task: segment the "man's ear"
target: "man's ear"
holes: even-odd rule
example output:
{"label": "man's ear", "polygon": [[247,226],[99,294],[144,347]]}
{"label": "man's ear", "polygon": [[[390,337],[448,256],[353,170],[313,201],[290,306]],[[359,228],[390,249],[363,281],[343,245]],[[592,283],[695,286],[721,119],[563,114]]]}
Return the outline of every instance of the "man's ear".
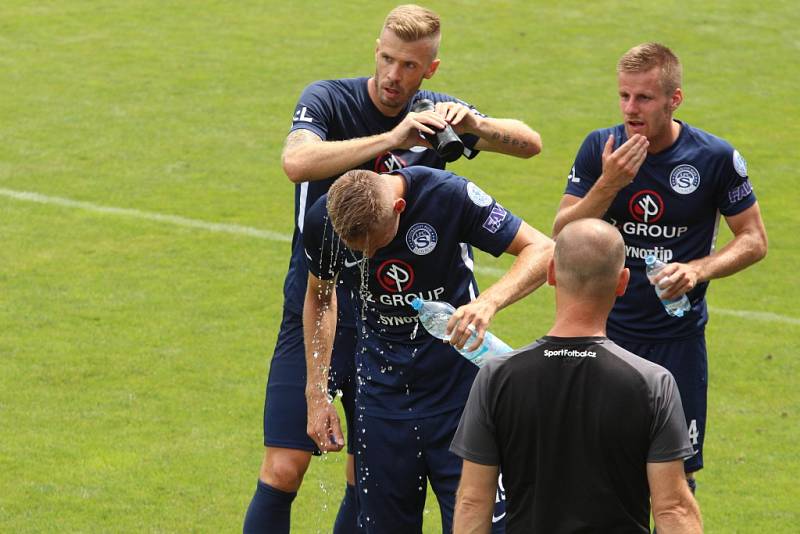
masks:
{"label": "man's ear", "polygon": [[405,209],[406,207],[406,203],[405,199],[401,198],[399,198],[395,200],[393,207],[393,211],[398,214],[402,213]]}
{"label": "man's ear", "polygon": [[423,77],[426,79],[429,79],[434,75],[438,68],[440,63],[440,59],[436,57],[431,63]]}
{"label": "man's ear", "polygon": [[683,96],[681,88],[677,88],[671,97],[671,101],[670,104],[672,113],[675,112],[681,104],[683,100]]}
{"label": "man's ear", "polygon": [[548,285],[556,287],[555,268],[555,263],[553,257],[549,261],[547,271],[547,281]]}
{"label": "man's ear", "polygon": [[624,268],[620,273],[617,286],[615,292],[615,296],[621,296],[625,294],[630,277],[630,271],[628,268]]}

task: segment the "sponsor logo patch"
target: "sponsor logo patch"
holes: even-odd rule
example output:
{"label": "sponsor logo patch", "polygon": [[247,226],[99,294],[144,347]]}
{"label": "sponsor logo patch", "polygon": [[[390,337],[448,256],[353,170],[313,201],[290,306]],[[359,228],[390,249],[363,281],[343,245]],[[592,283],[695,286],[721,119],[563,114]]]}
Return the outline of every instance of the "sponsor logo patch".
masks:
{"label": "sponsor logo patch", "polygon": [[492,197],[479,188],[478,186],[471,182],[468,182],[467,187],[467,192],[469,197],[473,202],[475,204],[480,207],[485,207],[490,206],[493,200]]}
{"label": "sponsor logo patch", "polygon": [[429,223],[416,223],[408,229],[406,236],[406,242],[408,247],[414,254],[421,255],[425,255],[433,251],[436,246],[438,239],[436,231]]}
{"label": "sponsor logo patch", "polygon": [[484,229],[493,234],[497,232],[505,219],[506,219],[508,212],[501,205],[496,203],[489,215],[482,225]]}
{"label": "sponsor logo patch", "polygon": [[384,261],[377,269],[376,276],[379,283],[386,291],[393,293],[398,293],[409,290],[413,284],[414,280],[414,272],[412,267],[407,263],[401,260],[393,259]]}
{"label": "sponsor logo patch", "polygon": [[736,187],[728,191],[728,198],[731,203],[735,203],[751,194],[753,190],[749,180],[746,180]]}
{"label": "sponsor logo patch", "polygon": [[669,181],[673,190],[680,194],[687,195],[692,193],[698,188],[700,181],[700,175],[696,168],[691,165],[685,164],[681,164],[674,168],[670,174]]}
{"label": "sponsor logo patch", "polygon": [[748,176],[747,171],[747,166],[746,161],[737,150],[734,150],[733,155],[733,164],[736,171],[741,177],[745,178]]}
{"label": "sponsor logo patch", "polygon": [[633,195],[629,202],[629,211],[631,215],[636,221],[651,224],[656,222],[664,215],[664,203],[659,194],[651,190],[642,190]]}

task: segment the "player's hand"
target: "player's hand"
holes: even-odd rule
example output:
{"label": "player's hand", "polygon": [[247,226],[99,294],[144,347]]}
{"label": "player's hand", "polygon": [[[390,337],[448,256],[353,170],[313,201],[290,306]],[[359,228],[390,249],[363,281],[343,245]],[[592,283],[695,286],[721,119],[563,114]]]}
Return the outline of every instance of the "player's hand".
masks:
{"label": "player's hand", "polygon": [[447,121],[452,127],[455,132],[460,135],[464,133],[474,133],[477,127],[477,118],[470,108],[458,102],[438,102],[435,106],[435,111]]}
{"label": "player's hand", "polygon": [[480,298],[472,302],[458,308],[451,317],[446,328],[446,333],[450,336],[449,343],[459,349],[464,348],[465,344],[474,332],[477,336],[476,340],[471,345],[466,347],[466,350],[471,351],[475,350],[480,346],[483,341],[490,322],[497,310],[495,306],[487,301],[481,301]]}
{"label": "player's hand", "polygon": [[653,280],[663,292],[660,298],[667,300],[673,300],[690,291],[696,286],[699,280],[699,273],[695,267],[690,264],[678,263],[668,263]]}
{"label": "player's hand", "polygon": [[602,176],[605,183],[618,191],[631,183],[645,160],[649,143],[646,137],[639,134],[635,134],[616,150],[613,150],[614,142],[614,136],[610,135],[604,147],[602,158]]}
{"label": "player's hand", "polygon": [[328,398],[318,394],[312,395],[307,395],[307,434],[314,442],[321,452],[333,452],[340,451],[344,446],[344,439],[339,418],[333,405]]}
{"label": "player's hand", "polygon": [[439,130],[443,129],[447,124],[443,117],[438,114],[434,111],[424,111],[419,113],[413,112],[409,112],[403,120],[390,132],[392,145],[396,148],[408,149],[414,146],[421,146],[432,147],[422,136],[420,132],[422,132],[433,135]]}

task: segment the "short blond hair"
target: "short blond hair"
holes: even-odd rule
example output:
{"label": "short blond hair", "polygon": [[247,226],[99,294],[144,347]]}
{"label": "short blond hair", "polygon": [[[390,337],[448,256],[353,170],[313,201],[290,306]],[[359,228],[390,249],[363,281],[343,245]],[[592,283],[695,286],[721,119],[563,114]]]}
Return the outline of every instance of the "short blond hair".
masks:
{"label": "short blond hair", "polygon": [[434,43],[434,51],[438,50],[438,46],[440,39],[440,17],[434,12],[426,8],[413,4],[399,5],[387,15],[382,30],[390,30],[402,40],[406,42],[411,42],[423,39],[431,39]]}
{"label": "short blond hair", "polygon": [[326,206],[333,228],[340,238],[349,243],[356,242],[368,237],[370,231],[386,219],[391,213],[391,206],[385,201],[386,195],[382,186],[381,177],[376,173],[365,170],[351,170],[346,173],[336,180],[329,190]]}
{"label": "short blond hair", "polygon": [[669,48],[662,44],[653,42],[639,44],[627,51],[620,59],[617,65],[617,73],[628,72],[634,72],[638,73],[647,72],[656,67],[661,67],[660,77],[662,88],[667,95],[671,95],[682,85],[682,69],[679,59]]}

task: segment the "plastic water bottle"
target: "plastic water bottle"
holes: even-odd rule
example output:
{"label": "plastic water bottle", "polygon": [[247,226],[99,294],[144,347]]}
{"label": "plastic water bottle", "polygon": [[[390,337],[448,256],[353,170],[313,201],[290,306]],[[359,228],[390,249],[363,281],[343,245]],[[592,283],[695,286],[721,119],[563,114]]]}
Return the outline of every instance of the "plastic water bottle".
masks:
{"label": "plastic water bottle", "polygon": [[[455,310],[449,303],[438,301],[424,301],[416,297],[410,304],[419,314],[419,320],[427,331],[436,338],[444,340],[449,340],[446,330],[447,323]],[[455,349],[467,359],[479,367],[483,366],[487,358],[509,352],[513,349],[494,335],[487,331],[481,345],[473,351],[469,351],[465,348],[473,345],[478,333],[473,332],[462,349]]]}
{"label": "plastic water bottle", "polygon": [[661,299],[663,290],[653,281],[658,274],[667,264],[659,260],[653,255],[648,255],[645,259],[645,266],[647,276],[651,283],[655,288],[655,292],[660,299],[667,313],[671,316],[678,317],[683,317],[684,313],[691,309],[691,304],[688,298],[685,294],[678,298],[673,300]]}

